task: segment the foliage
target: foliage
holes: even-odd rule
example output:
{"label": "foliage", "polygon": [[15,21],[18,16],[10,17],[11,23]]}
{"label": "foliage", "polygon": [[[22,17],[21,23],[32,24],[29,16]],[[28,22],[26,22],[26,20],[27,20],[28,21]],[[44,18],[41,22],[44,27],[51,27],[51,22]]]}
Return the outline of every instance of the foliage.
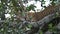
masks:
{"label": "foliage", "polygon": [[26,8],[28,11],[33,10],[35,11],[35,9],[33,9],[37,7],[32,4]]}
{"label": "foliage", "polygon": [[57,4],[54,2],[58,0],[49,0],[53,2],[50,3],[53,5]]}
{"label": "foliage", "polygon": [[[17,21],[13,19],[16,18],[13,16],[17,15],[15,16],[20,16],[20,12],[19,14],[20,11],[22,15],[23,13],[24,18],[26,15],[25,16],[26,13],[25,12],[32,10],[36,11],[35,10],[36,6],[35,7],[32,3],[30,6],[26,7],[22,4],[25,2],[26,4],[26,1],[13,0],[0,0],[0,17],[3,18],[1,19],[6,21],[1,23],[0,24],[0,33],[3,34],[24,34],[26,30],[26,27],[30,29],[32,28],[32,25],[30,24],[26,25],[25,22],[25,21],[20,22],[19,18],[18,17]],[[11,18],[6,18],[5,20],[5,14],[10,14],[11,16]],[[49,29],[52,30],[52,24],[49,24]],[[45,4],[45,1],[43,0],[41,2],[42,4],[41,5]],[[52,2],[52,6],[54,4],[55,6],[54,0]],[[40,34],[44,33],[41,31],[40,31]],[[36,1],[38,0],[34,0]],[[27,2],[28,2],[28,1],[27,0]],[[19,22],[18,23],[18,21],[19,21]],[[26,23],[27,23],[27,22],[26,21]],[[53,29],[54,29],[54,28],[53,27]]]}

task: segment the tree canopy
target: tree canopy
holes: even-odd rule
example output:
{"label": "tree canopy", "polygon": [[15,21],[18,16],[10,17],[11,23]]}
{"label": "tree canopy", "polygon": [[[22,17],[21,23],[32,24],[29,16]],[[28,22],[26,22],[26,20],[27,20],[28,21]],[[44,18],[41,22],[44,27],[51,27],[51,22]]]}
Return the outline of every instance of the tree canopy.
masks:
{"label": "tree canopy", "polygon": [[[2,33],[2,34],[24,34],[24,31],[29,30],[27,28],[31,29],[31,28],[33,29],[34,27],[32,25],[26,22],[26,16],[27,16],[27,12],[29,12],[31,10],[35,11],[36,6],[34,4],[32,4],[30,6],[25,6],[28,2],[33,1],[33,0],[0,0],[0,18],[1,18],[1,20],[5,20],[5,22],[4,23],[0,23],[4,25],[1,25],[2,27],[0,27],[0,33]],[[41,7],[44,7],[45,8],[46,6],[43,5],[45,4],[45,0],[34,0],[36,3],[37,1],[41,2]],[[51,5],[56,5],[57,3],[55,3],[55,1],[57,2],[57,0],[50,0],[51,1]],[[9,17],[5,18],[5,14],[10,14],[10,18]],[[34,29],[37,29],[36,31],[38,30],[38,27]],[[52,24],[49,24],[50,27],[52,28],[50,25]],[[23,23],[21,24],[22,21],[23,20]],[[10,23],[10,22],[13,22],[13,23]],[[22,20],[19,19],[21,18]],[[26,28],[25,26],[27,26]],[[22,27],[22,26],[24,26]],[[28,25],[27,24],[28,24]],[[33,28],[32,27],[33,27]],[[34,32],[35,33],[35,32]]]}

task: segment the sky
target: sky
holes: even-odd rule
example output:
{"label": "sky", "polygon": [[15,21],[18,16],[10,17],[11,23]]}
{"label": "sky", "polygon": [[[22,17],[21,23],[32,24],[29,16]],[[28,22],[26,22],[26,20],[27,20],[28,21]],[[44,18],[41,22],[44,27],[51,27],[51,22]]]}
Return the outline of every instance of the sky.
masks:
{"label": "sky", "polygon": [[[41,2],[37,1],[37,3],[34,1],[30,1],[30,2],[25,5],[28,6],[26,5],[30,6],[28,5],[34,4],[36,6],[35,10],[39,9],[40,10],[44,7],[41,7]],[[50,2],[50,0],[44,0],[46,1],[45,4],[46,7],[49,6]]]}

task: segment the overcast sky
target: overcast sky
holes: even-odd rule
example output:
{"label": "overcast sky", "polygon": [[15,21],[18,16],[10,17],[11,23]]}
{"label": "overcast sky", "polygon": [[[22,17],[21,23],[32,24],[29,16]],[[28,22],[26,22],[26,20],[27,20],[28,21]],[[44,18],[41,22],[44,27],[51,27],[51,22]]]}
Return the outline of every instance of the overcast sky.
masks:
{"label": "overcast sky", "polygon": [[[36,10],[39,9],[41,10],[42,9],[41,4],[41,2],[37,1],[37,3],[34,1],[29,1],[29,3],[27,3],[26,7],[28,4],[28,6],[32,4],[33,4],[38,8],[35,8]],[[50,0],[45,0],[46,2],[45,1],[45,6],[49,6],[50,2]]]}

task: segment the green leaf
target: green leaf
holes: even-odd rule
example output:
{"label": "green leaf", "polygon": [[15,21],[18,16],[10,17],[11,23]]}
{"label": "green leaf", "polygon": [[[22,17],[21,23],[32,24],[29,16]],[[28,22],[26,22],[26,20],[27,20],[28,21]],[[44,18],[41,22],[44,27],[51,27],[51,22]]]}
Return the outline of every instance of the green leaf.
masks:
{"label": "green leaf", "polygon": [[32,4],[25,9],[29,10],[27,11],[34,10],[36,9],[33,9],[37,7],[35,6]]}

